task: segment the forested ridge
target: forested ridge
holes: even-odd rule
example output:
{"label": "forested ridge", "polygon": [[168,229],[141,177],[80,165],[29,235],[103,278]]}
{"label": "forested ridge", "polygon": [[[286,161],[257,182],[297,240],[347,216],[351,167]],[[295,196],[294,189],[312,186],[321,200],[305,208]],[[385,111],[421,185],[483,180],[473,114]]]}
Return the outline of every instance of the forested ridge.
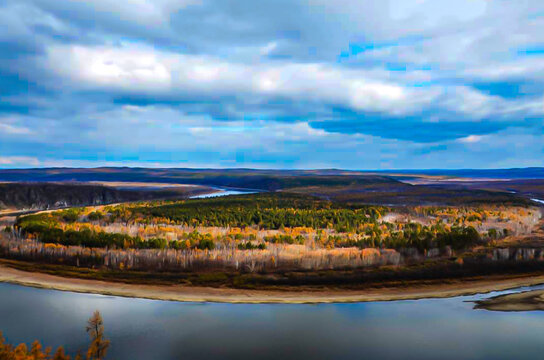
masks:
{"label": "forested ridge", "polygon": [[99,205],[113,203],[152,199],[160,197],[175,196],[180,196],[180,193],[160,192],[149,192],[125,190],[120,190],[110,187],[105,186],[81,184],[35,183],[0,183],[0,209],[6,208],[21,209],[44,209],[74,206]]}

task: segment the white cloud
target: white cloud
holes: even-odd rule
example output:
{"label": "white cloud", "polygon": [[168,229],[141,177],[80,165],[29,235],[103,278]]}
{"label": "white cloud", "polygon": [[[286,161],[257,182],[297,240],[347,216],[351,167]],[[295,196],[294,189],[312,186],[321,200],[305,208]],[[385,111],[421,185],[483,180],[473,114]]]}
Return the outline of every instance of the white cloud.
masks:
{"label": "white cloud", "polygon": [[[139,50],[121,51],[112,47],[91,48],[80,46],[54,48],[50,50],[48,62],[51,69],[62,74],[66,71],[71,71],[70,75],[76,81],[82,81],[88,84],[94,84],[104,86],[123,87],[129,89],[137,89],[141,90],[152,89],[159,89],[164,90],[169,88],[172,80],[170,70],[166,67],[172,65],[171,61],[163,57],[161,59],[154,51],[143,51]],[[65,66],[58,67],[59,62],[64,62]]]}
{"label": "white cloud", "polygon": [[[184,55],[154,50],[148,47],[127,45],[119,47],[87,47],[79,46],[50,48],[48,55],[48,64],[52,70],[72,80],[72,87],[84,86],[103,90],[120,89],[129,92],[147,92],[179,94],[193,94],[223,96],[257,94],[339,104],[367,111],[383,111],[393,113],[402,113],[412,110],[422,99],[428,101],[425,96],[421,96],[422,90],[407,88],[389,81],[373,78],[371,73],[324,64],[314,63],[293,63],[257,64],[253,65],[227,62],[217,58],[194,55]],[[60,67],[56,65],[61,61],[66,65]]]}
{"label": "white cloud", "polygon": [[208,136],[212,134],[213,130],[211,127],[192,127],[188,128],[189,133],[194,136]]}
{"label": "white cloud", "polygon": [[[121,46],[58,46],[50,48],[48,54],[48,64],[52,70],[71,81],[73,87],[80,87],[108,92],[122,92],[146,95],[166,96],[171,99],[187,97],[216,98],[235,96],[251,103],[256,97],[285,98],[295,101],[308,101],[320,104],[339,105],[365,112],[381,112],[391,115],[400,116],[424,110],[431,106],[438,111],[444,110],[462,114],[458,120],[477,119],[493,115],[505,115],[520,111],[543,113],[542,108],[523,100],[509,100],[485,94],[468,86],[443,86],[439,84],[423,87],[414,87],[404,84],[405,81],[424,80],[425,76],[419,70],[393,81],[389,72],[353,69],[322,63],[302,63],[284,62],[248,64],[226,61],[215,57],[183,54],[161,51],[141,45],[127,44]],[[56,65],[62,61],[65,65],[61,67]]]}
{"label": "white cloud", "polygon": [[0,133],[15,135],[27,135],[32,133],[33,132],[29,129],[24,127],[15,126],[10,124],[0,122]]}
{"label": "white cloud", "polygon": [[475,79],[493,81],[503,81],[528,78],[544,80],[544,61],[538,57],[520,57],[513,60],[499,62],[497,61],[469,68],[462,72],[463,76]]}
{"label": "white cloud", "polygon": [[459,142],[464,143],[468,143],[468,144],[472,143],[476,143],[481,141],[483,137],[482,136],[474,135],[469,135],[469,136],[462,138],[458,139]]}
{"label": "white cloud", "polygon": [[46,8],[60,8],[68,10],[75,13],[94,13],[98,15],[110,14],[121,21],[133,22],[144,25],[153,25],[158,26],[162,23],[167,22],[172,14],[187,7],[187,6],[200,4],[201,0],[94,0],[91,2],[86,2],[78,0],[57,0],[53,1],[45,0],[35,0],[34,2]]}
{"label": "white cloud", "polygon": [[261,56],[265,56],[268,55],[278,47],[278,43],[276,41],[272,41],[265,45],[261,47],[260,46],[259,52]]}
{"label": "white cloud", "polygon": [[20,165],[27,166],[36,166],[40,165],[40,161],[37,158],[24,156],[0,156],[0,165],[16,166]]}

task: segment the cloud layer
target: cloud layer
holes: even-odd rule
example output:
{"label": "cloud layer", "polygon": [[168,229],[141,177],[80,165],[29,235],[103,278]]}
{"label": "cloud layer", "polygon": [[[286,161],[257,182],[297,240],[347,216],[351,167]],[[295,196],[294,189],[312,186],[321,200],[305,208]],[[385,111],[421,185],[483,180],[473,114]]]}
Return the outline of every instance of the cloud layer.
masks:
{"label": "cloud layer", "polygon": [[356,169],[544,166],[544,6],[541,1],[433,0],[403,0],[375,2],[307,0],[303,1],[281,0],[246,1],[212,0],[99,0],[91,2],[60,0],[6,0],[0,6],[0,167],[103,165],[134,164],[160,166],[338,167]]}

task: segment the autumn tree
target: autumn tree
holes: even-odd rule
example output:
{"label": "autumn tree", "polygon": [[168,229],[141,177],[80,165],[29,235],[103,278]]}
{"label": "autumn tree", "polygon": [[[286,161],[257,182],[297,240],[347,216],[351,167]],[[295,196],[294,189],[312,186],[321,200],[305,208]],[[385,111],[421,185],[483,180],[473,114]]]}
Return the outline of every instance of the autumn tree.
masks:
{"label": "autumn tree", "polygon": [[71,358],[67,355],[66,355],[63,347],[59,347],[55,353],[53,357],[53,360],[68,360]]}
{"label": "autumn tree", "polygon": [[[33,342],[29,351],[26,344],[22,343],[15,347],[6,343],[0,331],[0,360],[71,360],[70,356],[66,355],[63,347],[59,347],[53,355],[50,346],[44,349],[38,340]],[[91,339],[91,343],[87,353],[87,360],[100,360],[104,358],[110,343],[104,336],[104,329],[102,317],[98,311],[95,311],[92,317],[88,320],[88,324],[86,329],[89,334]],[[73,360],[83,360],[79,351]]]}
{"label": "autumn tree", "polygon": [[89,335],[91,339],[91,343],[87,352],[87,360],[100,360],[104,358],[111,342],[104,337],[104,329],[103,320],[99,311],[97,310],[89,320],[87,325],[86,330]]}
{"label": "autumn tree", "polygon": [[0,333],[0,360],[13,360],[14,358],[14,353],[13,355],[14,350],[12,346],[10,344],[6,344],[3,336],[1,332]]}
{"label": "autumn tree", "polygon": [[52,350],[48,348],[44,354],[42,346],[37,340],[32,343],[30,352],[32,360],[44,360],[51,357],[48,356],[51,351]]}

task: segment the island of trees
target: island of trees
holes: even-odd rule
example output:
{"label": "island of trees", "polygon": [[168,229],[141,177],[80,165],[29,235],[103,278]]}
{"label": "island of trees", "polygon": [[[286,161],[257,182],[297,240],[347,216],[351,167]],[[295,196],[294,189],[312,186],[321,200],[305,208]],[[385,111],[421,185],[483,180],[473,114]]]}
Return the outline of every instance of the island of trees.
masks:
{"label": "island of trees", "polygon": [[0,239],[0,255],[5,258],[95,269],[107,269],[115,271],[180,272],[198,272],[202,271],[252,273],[272,273],[290,271],[318,271],[356,269],[384,266],[401,266],[422,263],[437,259],[453,259],[459,264],[463,262],[463,255],[476,249],[491,249],[504,238],[531,233],[541,215],[537,209],[526,206],[501,205],[453,206],[417,206],[393,207],[353,204],[325,200],[307,195],[277,192],[215,198],[174,201],[156,201],[110,206],[93,206],[41,213],[19,217],[13,225],[5,228]]}

